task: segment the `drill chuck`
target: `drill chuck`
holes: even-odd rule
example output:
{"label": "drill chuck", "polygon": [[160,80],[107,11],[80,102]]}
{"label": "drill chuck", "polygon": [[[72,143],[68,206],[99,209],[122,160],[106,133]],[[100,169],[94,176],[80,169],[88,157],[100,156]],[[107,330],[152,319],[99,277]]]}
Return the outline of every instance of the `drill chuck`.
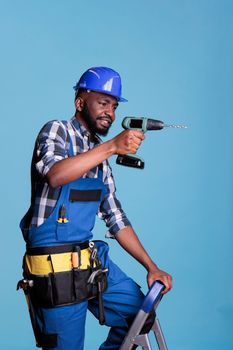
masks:
{"label": "drill chuck", "polygon": [[163,129],[165,125],[164,124],[162,121],[153,119],[147,119],[147,130],[159,130]]}
{"label": "drill chuck", "polygon": [[187,128],[187,126],[181,125],[168,125],[163,123],[165,122],[158,120],[149,118],[141,117],[125,117],[122,122],[122,127],[125,129],[139,130],[144,132],[152,130],[160,130],[164,128],[164,127],[177,128]]}

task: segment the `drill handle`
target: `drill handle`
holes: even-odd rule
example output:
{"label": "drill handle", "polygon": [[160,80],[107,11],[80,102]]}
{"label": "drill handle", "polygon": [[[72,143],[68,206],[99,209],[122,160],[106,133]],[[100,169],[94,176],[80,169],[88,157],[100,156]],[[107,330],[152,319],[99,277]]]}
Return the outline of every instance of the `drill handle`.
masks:
{"label": "drill handle", "polygon": [[120,165],[126,166],[128,167],[132,167],[140,169],[144,169],[145,163],[143,159],[133,154],[127,154],[125,155],[118,155],[116,161],[117,164]]}
{"label": "drill handle", "polygon": [[[145,163],[143,159],[133,154],[127,154],[125,155],[118,155],[116,162],[117,164],[125,166],[130,167],[141,169],[144,169]],[[122,126],[124,129],[128,129],[141,131],[145,133],[147,129],[146,127],[147,123],[147,118],[139,117],[138,118],[134,117],[125,117],[122,122]]]}

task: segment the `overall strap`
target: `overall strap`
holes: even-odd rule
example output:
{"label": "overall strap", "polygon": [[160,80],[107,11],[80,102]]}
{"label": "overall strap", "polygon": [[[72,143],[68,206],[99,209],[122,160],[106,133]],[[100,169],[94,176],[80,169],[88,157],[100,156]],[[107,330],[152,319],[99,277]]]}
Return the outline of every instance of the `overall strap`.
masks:
{"label": "overall strap", "polygon": [[[73,128],[70,122],[66,120],[62,120],[61,123],[65,128],[67,134],[66,141],[66,145],[69,145],[68,150],[68,154],[69,156],[73,156],[75,155],[74,152],[72,138],[72,133],[74,136],[75,137]],[[102,163],[97,166],[98,170],[98,176],[97,174],[98,179],[103,180],[103,163]]]}

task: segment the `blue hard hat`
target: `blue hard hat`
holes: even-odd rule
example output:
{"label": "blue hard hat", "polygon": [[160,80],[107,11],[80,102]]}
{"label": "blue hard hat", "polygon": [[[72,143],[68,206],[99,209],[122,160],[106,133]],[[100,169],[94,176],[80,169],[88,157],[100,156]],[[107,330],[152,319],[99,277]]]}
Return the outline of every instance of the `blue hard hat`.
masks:
{"label": "blue hard hat", "polygon": [[117,98],[118,101],[122,102],[126,102],[128,101],[121,96],[122,91],[121,78],[119,73],[110,68],[104,67],[94,67],[89,69],[85,72],[83,74],[75,86],[73,87],[76,92],[80,89],[92,90],[95,91],[110,95]]}

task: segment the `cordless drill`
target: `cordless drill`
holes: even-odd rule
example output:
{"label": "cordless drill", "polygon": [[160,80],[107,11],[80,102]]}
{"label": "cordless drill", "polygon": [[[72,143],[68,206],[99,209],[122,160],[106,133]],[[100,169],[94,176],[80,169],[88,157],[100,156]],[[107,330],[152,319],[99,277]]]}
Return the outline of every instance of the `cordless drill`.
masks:
{"label": "cordless drill", "polygon": [[[125,129],[138,130],[144,132],[151,130],[160,130],[164,128],[164,127],[181,128],[187,128],[186,126],[180,125],[167,125],[163,122],[159,120],[152,119],[143,117],[125,117],[122,122],[122,127]],[[116,162],[117,164],[136,168],[143,169],[145,165],[145,163],[143,159],[133,154],[128,154],[124,155],[118,155]]]}

